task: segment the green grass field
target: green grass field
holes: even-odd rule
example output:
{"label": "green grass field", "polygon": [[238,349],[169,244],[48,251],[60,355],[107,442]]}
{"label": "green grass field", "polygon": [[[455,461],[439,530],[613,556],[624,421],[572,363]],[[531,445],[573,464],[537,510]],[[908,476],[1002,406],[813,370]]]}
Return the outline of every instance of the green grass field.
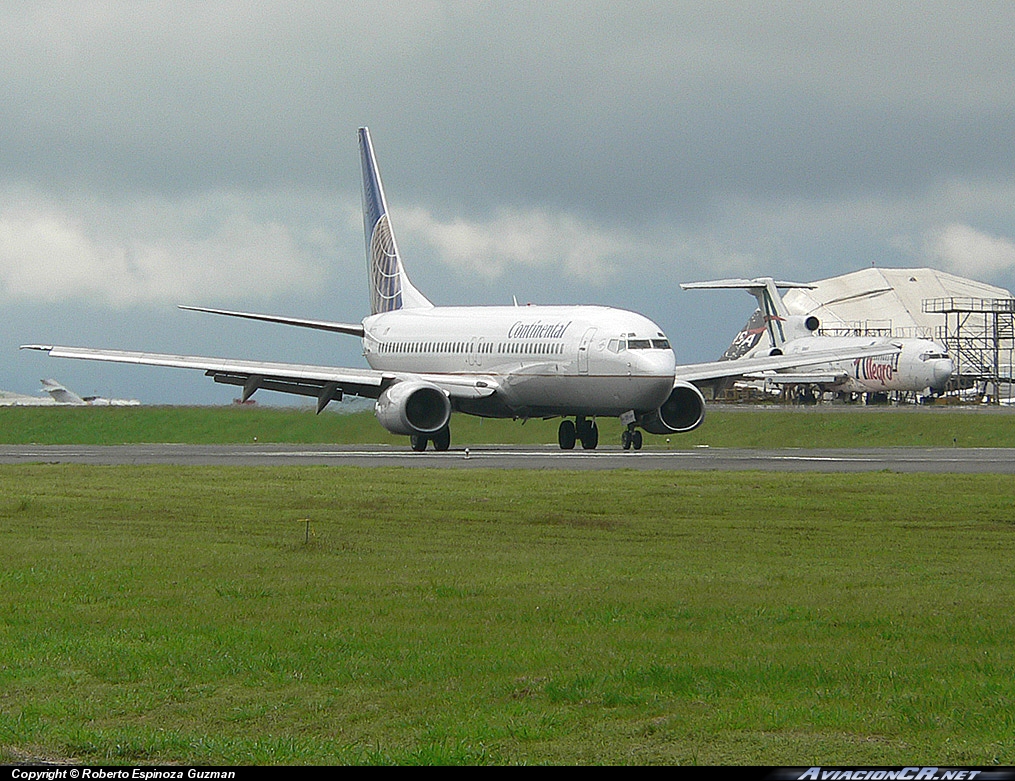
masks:
{"label": "green grass field", "polygon": [[1014,503],[1010,477],[983,475],[497,472],[299,467],[268,469],[35,465],[0,466],[0,761],[69,760],[91,763],[462,763],[939,764],[1015,764]]}
{"label": "green grass field", "polygon": [[[102,444],[182,442],[204,444],[253,442],[290,443],[384,443],[405,446],[409,438],[389,435],[370,413],[316,415],[310,410],[285,408],[225,407],[48,408],[0,407],[0,444]],[[646,448],[729,447],[805,447],[924,446],[1015,447],[1015,411],[958,410],[945,408],[858,409],[848,411],[710,408],[703,425],[693,432],[669,437],[645,435]],[[452,421],[452,447],[493,443],[518,444],[556,444],[558,420],[487,420],[454,414]],[[621,427],[616,419],[599,419],[601,446],[619,446]]]}

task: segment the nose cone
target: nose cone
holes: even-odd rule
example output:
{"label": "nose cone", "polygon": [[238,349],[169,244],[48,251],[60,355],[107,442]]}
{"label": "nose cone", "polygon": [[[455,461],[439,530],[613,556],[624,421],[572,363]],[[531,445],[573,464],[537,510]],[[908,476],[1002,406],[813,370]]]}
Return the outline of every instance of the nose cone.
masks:
{"label": "nose cone", "polygon": [[639,390],[636,399],[632,396],[632,406],[639,409],[655,409],[664,403],[673,389],[675,370],[675,359],[671,349],[629,350],[623,353],[627,358],[629,376],[639,378],[635,385]]}
{"label": "nose cone", "polygon": [[653,376],[673,378],[675,371],[675,359],[671,350],[651,349],[653,350],[629,350],[626,354],[637,374],[647,376]]}
{"label": "nose cone", "polygon": [[934,361],[933,370],[933,388],[942,388],[946,385],[954,370],[953,361],[949,358],[940,358]]}

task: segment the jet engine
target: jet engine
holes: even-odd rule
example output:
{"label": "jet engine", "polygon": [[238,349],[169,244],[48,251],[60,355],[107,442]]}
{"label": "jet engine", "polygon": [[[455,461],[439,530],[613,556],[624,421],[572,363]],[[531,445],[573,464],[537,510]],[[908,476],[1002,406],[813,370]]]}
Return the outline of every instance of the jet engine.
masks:
{"label": "jet engine", "polygon": [[809,336],[819,329],[820,323],[819,319],[813,315],[792,315],[785,318],[783,327],[786,340]]}
{"label": "jet engine", "polygon": [[[792,315],[783,319],[781,328],[786,341],[791,341],[799,338],[808,337],[814,334],[820,326],[820,320],[815,315]],[[779,345],[769,351],[769,356],[782,356],[784,352]]]}
{"label": "jet engine", "polygon": [[705,411],[705,401],[697,387],[690,383],[682,381],[677,381],[670,395],[660,408],[643,416],[638,422],[648,433],[659,434],[683,433],[695,429],[703,422]]}
{"label": "jet engine", "polygon": [[451,403],[444,391],[432,383],[413,381],[406,381],[394,384],[385,390],[375,402],[375,415],[383,427],[393,434],[404,435],[432,435],[446,426],[451,415]]}

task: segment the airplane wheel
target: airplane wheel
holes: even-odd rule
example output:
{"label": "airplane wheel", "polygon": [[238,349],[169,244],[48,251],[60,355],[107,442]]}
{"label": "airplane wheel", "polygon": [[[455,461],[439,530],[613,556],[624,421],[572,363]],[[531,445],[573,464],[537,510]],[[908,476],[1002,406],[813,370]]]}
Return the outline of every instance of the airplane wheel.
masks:
{"label": "airplane wheel", "polygon": [[436,451],[446,451],[449,449],[451,438],[450,429],[447,425],[435,434],[432,440]]}
{"label": "airplane wheel", "polygon": [[583,449],[590,450],[596,449],[598,444],[599,436],[598,425],[593,421],[584,425],[584,431],[581,437],[581,441]]}
{"label": "airplane wheel", "polygon": [[643,440],[643,436],[641,430],[634,430],[631,435],[631,444],[635,450],[639,450],[642,448]]}
{"label": "airplane wheel", "polygon": [[410,442],[412,450],[416,452],[422,452],[426,450],[428,439],[426,436],[420,435],[410,435]]}
{"label": "airplane wheel", "polygon": [[622,448],[626,451],[631,449],[632,445],[632,439],[631,432],[625,429],[622,433],[621,440]]}
{"label": "airplane wheel", "polygon": [[574,448],[577,436],[574,423],[569,420],[562,420],[559,426],[558,433],[558,442],[561,449],[566,450],[570,450]]}

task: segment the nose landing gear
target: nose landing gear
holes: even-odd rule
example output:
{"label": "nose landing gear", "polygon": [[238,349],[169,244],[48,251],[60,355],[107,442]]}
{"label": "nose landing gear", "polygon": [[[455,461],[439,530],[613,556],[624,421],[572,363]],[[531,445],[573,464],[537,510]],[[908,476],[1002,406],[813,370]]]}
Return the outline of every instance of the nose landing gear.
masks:
{"label": "nose landing gear", "polygon": [[642,432],[634,427],[634,424],[629,424],[628,428],[622,432],[621,441],[622,446],[625,451],[630,449],[639,450],[642,448],[643,440]]}

